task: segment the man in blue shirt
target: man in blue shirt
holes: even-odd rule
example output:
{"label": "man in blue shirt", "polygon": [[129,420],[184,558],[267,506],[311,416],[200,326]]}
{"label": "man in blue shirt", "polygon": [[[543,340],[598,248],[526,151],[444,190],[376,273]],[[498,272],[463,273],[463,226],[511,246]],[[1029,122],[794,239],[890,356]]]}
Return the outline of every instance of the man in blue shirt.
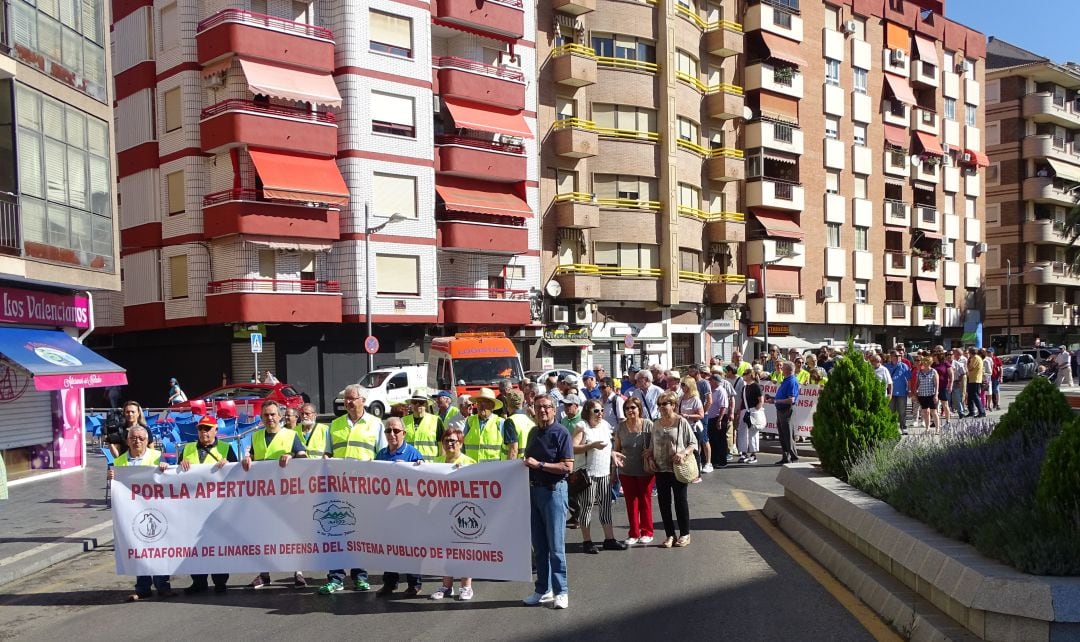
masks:
{"label": "man in blue shirt", "polygon": [[890,400],[890,408],[898,417],[901,434],[907,434],[907,405],[909,393],[909,383],[911,376],[911,370],[906,364],[897,350],[891,350],[889,354],[889,363],[885,365],[892,378],[892,396]]}
{"label": "man in blue shirt", "polygon": [[[405,442],[403,421],[397,417],[392,417],[385,422],[384,434],[386,438],[387,446],[379,451],[375,457],[375,461],[402,462],[423,462],[423,456],[415,447]],[[396,572],[383,572],[383,585],[375,595],[382,597],[389,596],[396,590],[400,575]],[[415,597],[421,594],[421,575],[406,574],[406,580],[408,587],[405,593],[406,597]]]}
{"label": "man in blue shirt", "polygon": [[791,424],[791,420],[794,405],[798,399],[800,387],[794,373],[794,364],[790,361],[784,361],[781,367],[783,378],[772,400],[776,409],[777,424],[779,439],[783,454],[778,465],[796,462],[800,459],[795,448],[794,433]]}

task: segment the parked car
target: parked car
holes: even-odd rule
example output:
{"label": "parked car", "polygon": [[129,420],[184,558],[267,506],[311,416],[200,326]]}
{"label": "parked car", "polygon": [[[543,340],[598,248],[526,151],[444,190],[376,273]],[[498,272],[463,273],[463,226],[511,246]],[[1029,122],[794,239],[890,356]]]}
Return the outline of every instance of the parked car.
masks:
{"label": "parked car", "polygon": [[1003,366],[1002,379],[1007,382],[1030,379],[1034,377],[1037,365],[1033,356],[1029,354],[1018,353],[1020,354],[1008,354],[1001,357]]}
{"label": "parked car", "polygon": [[[363,388],[366,401],[366,411],[380,419],[389,415],[394,405],[406,402],[415,391],[430,393],[426,388],[427,364],[379,368],[368,373],[357,383]],[[334,403],[334,413],[339,415],[344,413],[344,388],[337,393]]]}
{"label": "parked car", "polygon": [[580,382],[581,378],[581,373],[568,369],[551,369],[542,371],[539,370],[526,372],[524,376],[537,383],[543,383],[547,376],[554,374],[557,378],[561,378],[567,375],[573,375],[577,377]]}
{"label": "parked car", "polygon": [[[208,409],[213,409],[216,402],[222,400],[231,400],[235,402],[238,413],[242,413],[248,416],[257,416],[260,411],[262,402],[266,400],[273,400],[286,407],[298,408],[304,404],[303,394],[287,383],[268,384],[256,383],[245,383],[228,385],[216,388],[191,398],[205,400]],[[174,403],[170,409],[186,409],[190,407],[189,401]]]}

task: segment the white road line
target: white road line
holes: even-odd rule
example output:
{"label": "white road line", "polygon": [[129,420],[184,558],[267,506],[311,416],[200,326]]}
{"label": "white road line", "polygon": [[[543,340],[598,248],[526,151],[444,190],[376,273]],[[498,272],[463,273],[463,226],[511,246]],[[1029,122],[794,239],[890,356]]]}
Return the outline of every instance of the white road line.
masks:
{"label": "white road line", "polygon": [[[38,546],[0,561],[0,568],[14,563],[26,558],[39,554],[53,548],[74,543],[69,541],[60,541],[44,544]],[[82,538],[89,539],[91,535],[95,534],[100,531],[108,530],[112,528],[112,520],[100,524],[66,536],[60,536],[66,539],[77,539]]]}

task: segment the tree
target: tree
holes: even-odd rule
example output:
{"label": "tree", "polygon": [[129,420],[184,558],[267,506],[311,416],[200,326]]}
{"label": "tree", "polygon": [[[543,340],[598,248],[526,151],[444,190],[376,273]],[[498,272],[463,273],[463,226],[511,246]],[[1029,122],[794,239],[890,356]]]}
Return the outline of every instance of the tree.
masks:
{"label": "tree", "polygon": [[1006,439],[1018,432],[1023,433],[1026,446],[1037,445],[1060,433],[1062,425],[1073,417],[1073,411],[1061,391],[1045,377],[1035,377],[1026,386],[1010,405],[1009,409],[994,428],[990,438],[997,440]]}
{"label": "tree", "polygon": [[825,470],[838,478],[846,481],[848,466],[855,458],[881,442],[898,441],[900,437],[898,418],[889,408],[885,385],[875,374],[873,368],[849,340],[847,353],[837,360],[832,370],[827,384],[823,387],[814,416],[812,438],[815,449]]}

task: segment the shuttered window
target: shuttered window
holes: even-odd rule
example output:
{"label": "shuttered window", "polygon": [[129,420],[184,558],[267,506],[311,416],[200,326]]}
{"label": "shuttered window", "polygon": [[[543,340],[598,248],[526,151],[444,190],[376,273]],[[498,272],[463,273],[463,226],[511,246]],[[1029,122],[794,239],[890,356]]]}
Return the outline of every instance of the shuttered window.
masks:
{"label": "shuttered window", "polygon": [[376,258],[376,290],[377,294],[394,295],[419,295],[419,256],[413,256],[378,254]]}
{"label": "shuttered window", "polygon": [[170,299],[182,299],[188,297],[188,263],[186,254],[178,256],[173,256],[169,258],[169,267],[170,275],[169,279],[170,287]]}
{"label": "shuttered window", "polygon": [[276,254],[274,250],[258,250],[259,277],[262,279],[276,279]]}
{"label": "shuttered window", "polygon": [[413,219],[417,218],[417,177],[375,173],[373,182],[374,204],[374,215],[380,217],[388,217],[394,214]]}
{"label": "shuttered window", "polygon": [[371,50],[406,57],[412,57],[412,24],[409,18],[371,10],[369,14],[370,34],[369,38]]}
{"label": "shuttered window", "polygon": [[177,5],[175,2],[162,8],[159,15],[160,19],[160,33],[161,51],[169,51],[179,45],[180,29]]}
{"label": "shuttered window", "polygon": [[169,132],[177,130],[182,127],[181,88],[175,88],[165,92],[163,100],[164,104],[165,124],[165,131]]}
{"label": "shuttered window", "polygon": [[414,100],[410,97],[372,91],[371,96],[372,130],[378,133],[390,134],[415,137],[414,112]]}
{"label": "shuttered window", "polygon": [[182,214],[185,210],[184,170],[180,170],[166,175],[167,184],[168,214],[171,215]]}
{"label": "shuttered window", "polygon": [[4,450],[43,444],[53,443],[52,408],[52,393],[48,391],[37,391],[30,380],[31,376],[26,370],[9,365],[10,371],[5,377],[15,391],[23,390],[21,394],[5,400],[0,406],[0,450]]}

